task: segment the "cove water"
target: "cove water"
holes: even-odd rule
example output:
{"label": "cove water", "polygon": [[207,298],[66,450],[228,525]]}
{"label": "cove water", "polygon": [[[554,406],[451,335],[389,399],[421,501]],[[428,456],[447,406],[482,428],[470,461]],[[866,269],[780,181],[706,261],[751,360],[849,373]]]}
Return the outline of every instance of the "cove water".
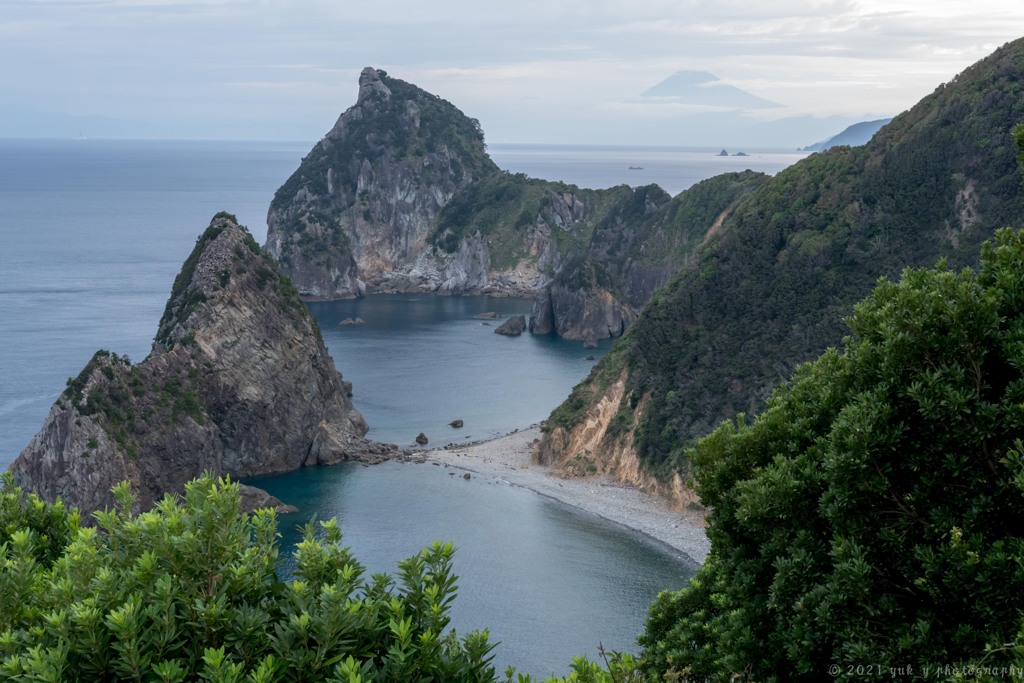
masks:
{"label": "cove water", "polygon": [[[310,303],[310,310],[320,323],[323,337],[345,379],[353,383],[353,401],[371,426],[368,438],[413,447],[416,434],[425,433],[432,447],[491,438],[545,419],[611,344],[604,339],[596,350],[583,349],[582,343],[529,335],[507,337],[493,332],[509,315],[529,314],[532,300],[483,296],[443,297],[426,294],[371,295],[358,300]],[[464,427],[455,430],[448,424],[457,419],[463,420]],[[364,320],[359,324],[340,325],[347,318]],[[480,319],[485,314],[501,314],[497,319]]]}
{"label": "cove water", "polygon": [[[105,348],[141,361],[147,352],[175,276],[211,217],[221,209],[235,214],[261,244],[265,238],[265,215],[273,195],[313,144],[309,143],[176,141],[0,140],[0,448],[0,466],[5,469],[39,428],[68,377],[77,375],[97,349]],[[660,589],[678,589],[692,573],[692,563],[634,534],[524,490],[480,476],[466,481],[440,467],[392,463],[369,468],[353,465],[313,469],[264,480],[260,484],[303,509],[300,517],[282,523],[285,543],[293,539],[292,523],[337,516],[357,558],[373,571],[394,571],[396,563],[436,539],[454,540],[461,589],[453,612],[458,630],[489,627],[500,644],[495,660],[537,674],[564,672],[573,654],[596,656],[597,646],[633,649],[649,603]],[[492,310],[505,315],[528,312],[528,300],[399,295],[311,305],[337,366],[354,385],[354,403],[370,421],[372,438],[406,445],[422,431],[434,445],[488,437],[543,420],[585,374],[608,345],[586,352],[580,344],[547,338],[504,338],[474,315]],[[698,180],[733,168],[734,158],[717,158],[708,150],[677,150],[492,146],[492,156],[504,169],[594,187],[657,182],[673,194]],[[741,166],[772,172],[802,156],[775,152],[770,158],[744,157]],[[341,319],[359,316],[365,323],[341,327]],[[465,420],[462,431],[447,426],[454,419]]]}

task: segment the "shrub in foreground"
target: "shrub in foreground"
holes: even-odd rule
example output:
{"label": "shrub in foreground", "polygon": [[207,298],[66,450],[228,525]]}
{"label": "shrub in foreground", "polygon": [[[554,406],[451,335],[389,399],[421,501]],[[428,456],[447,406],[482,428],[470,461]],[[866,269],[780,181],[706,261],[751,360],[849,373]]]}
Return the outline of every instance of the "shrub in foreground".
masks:
{"label": "shrub in foreground", "polygon": [[847,321],[852,331],[843,351],[833,350],[801,368],[752,423],[740,417],[699,442],[692,455],[700,496],[713,510],[710,519],[711,554],[688,589],[662,595],[651,608],[647,631],[641,638],[649,675],[754,680],[888,679],[901,671],[910,678],[934,676],[936,667],[968,663],[992,668],[1019,664],[1024,590],[1024,269],[1024,235],[1005,230],[983,247],[980,271],[906,270],[898,283],[883,280]]}
{"label": "shrub in foreground", "polygon": [[436,543],[400,564],[396,580],[385,574],[366,577],[362,566],[340,545],[341,535],[336,522],[310,523],[294,553],[297,567],[292,581],[279,579],[276,518],[271,510],[240,516],[237,484],[204,476],[188,484],[183,499],[167,496],[151,511],[132,516],[128,488],[116,488],[117,509],[96,514],[96,527],[82,526],[78,514],[24,493],[4,474],[0,510],[0,681],[335,681],[347,683],[378,681],[491,681],[495,678],[486,631],[459,637],[449,628],[449,608],[456,591],[452,544]]}

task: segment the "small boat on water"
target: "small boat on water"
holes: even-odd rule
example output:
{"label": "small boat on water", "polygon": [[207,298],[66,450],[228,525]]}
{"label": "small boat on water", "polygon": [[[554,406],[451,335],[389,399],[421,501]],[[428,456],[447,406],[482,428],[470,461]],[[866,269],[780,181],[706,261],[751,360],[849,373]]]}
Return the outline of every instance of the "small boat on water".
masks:
{"label": "small boat on water", "polygon": [[643,167],[639,166],[632,166],[632,165],[628,167],[628,170],[643,170]]}

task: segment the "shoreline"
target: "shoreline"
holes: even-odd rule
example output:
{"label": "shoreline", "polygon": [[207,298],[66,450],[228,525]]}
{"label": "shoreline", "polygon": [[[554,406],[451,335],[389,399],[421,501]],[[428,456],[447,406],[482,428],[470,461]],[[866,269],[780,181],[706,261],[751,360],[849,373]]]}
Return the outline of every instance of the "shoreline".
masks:
{"label": "shoreline", "polygon": [[412,463],[430,463],[457,468],[476,475],[495,478],[526,489],[627,528],[681,554],[697,565],[704,563],[711,546],[703,527],[703,515],[694,511],[673,509],[666,501],[606,477],[562,478],[552,468],[530,462],[532,447],[541,434],[539,424],[494,438],[465,444],[451,444],[438,448],[407,451],[401,460]]}

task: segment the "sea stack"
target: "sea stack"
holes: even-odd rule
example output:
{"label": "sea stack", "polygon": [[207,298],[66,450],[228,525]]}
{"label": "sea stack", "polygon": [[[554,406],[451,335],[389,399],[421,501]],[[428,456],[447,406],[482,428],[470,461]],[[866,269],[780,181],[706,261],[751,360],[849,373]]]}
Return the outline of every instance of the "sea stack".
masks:
{"label": "sea stack", "polygon": [[341,115],[333,127],[303,160],[300,166],[277,192],[269,210],[266,247],[297,286],[304,299],[342,299],[358,297],[369,287],[377,291],[434,291],[443,286],[451,293],[486,286],[489,263],[481,238],[466,240],[461,258],[431,259],[428,241],[440,211],[457,192],[482,177],[498,173],[498,168],[487,154],[479,124],[446,101],[369,66],[360,75],[357,103]]}
{"label": "sea stack", "polygon": [[109,351],[98,351],[55,403],[41,429],[11,466],[17,484],[51,502],[57,497],[87,513],[113,503],[110,487],[127,479],[141,509],[148,509],[166,492],[181,491],[185,483],[205,471],[240,477],[288,471],[310,465],[335,463],[349,458],[384,458],[389,447],[363,440],[368,426],[349,400],[345,385],[323,343],[317,325],[290,282],[232,215],[220,212],[203,233],[175,281],[149,356],[138,365]]}

